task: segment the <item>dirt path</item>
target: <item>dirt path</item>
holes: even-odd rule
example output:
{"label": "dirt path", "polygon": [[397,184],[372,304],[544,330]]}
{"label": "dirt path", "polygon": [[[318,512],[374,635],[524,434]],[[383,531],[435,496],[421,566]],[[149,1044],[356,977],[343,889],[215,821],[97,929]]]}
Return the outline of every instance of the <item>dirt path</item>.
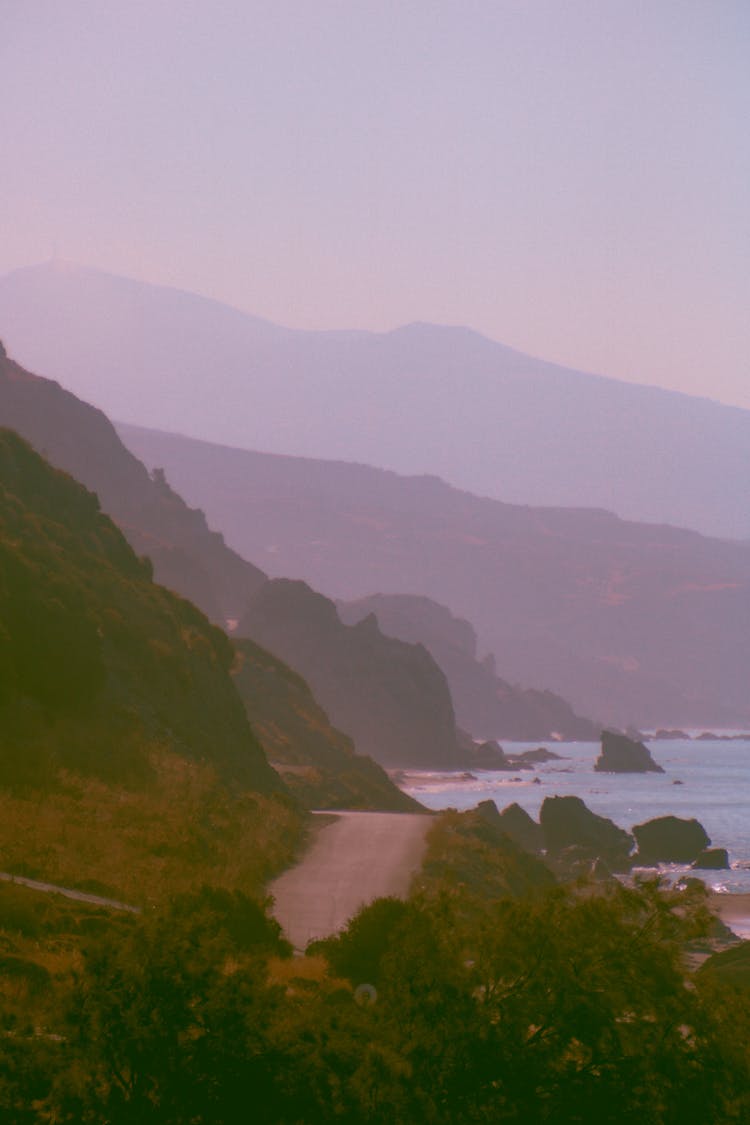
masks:
{"label": "dirt path", "polygon": [[119,901],[72,889],[48,883],[35,880],[5,872],[0,872],[0,881],[16,883],[40,892],[60,895],[78,901],[107,908],[134,913],[141,913],[140,908]]}
{"label": "dirt path", "polygon": [[338,812],[317,815],[336,816],[335,822],[326,824],[317,831],[310,848],[298,865],[286,872],[271,884],[269,889],[275,900],[274,913],[294,947],[301,950],[312,940],[340,931],[359,907],[381,896],[406,896],[413,875],[420,867],[426,846],[425,837],[433,821],[429,815],[404,813]]}

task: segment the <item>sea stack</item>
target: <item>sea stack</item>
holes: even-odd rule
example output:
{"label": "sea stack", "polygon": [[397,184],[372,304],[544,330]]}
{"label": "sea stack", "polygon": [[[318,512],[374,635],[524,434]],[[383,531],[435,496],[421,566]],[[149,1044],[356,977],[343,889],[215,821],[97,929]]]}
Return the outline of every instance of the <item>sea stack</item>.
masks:
{"label": "sea stack", "polygon": [[622,773],[638,773],[649,772],[664,773],[663,768],[656,763],[647,747],[641,742],[611,731],[603,730],[601,734],[601,753],[595,764],[594,769],[599,772]]}

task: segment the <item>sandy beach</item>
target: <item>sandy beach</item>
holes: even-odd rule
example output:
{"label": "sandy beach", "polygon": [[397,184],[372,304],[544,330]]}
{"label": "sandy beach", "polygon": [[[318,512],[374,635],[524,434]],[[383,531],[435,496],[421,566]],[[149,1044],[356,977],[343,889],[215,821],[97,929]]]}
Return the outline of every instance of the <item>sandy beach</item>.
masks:
{"label": "sandy beach", "polygon": [[710,904],[721,919],[740,937],[750,939],[750,893],[734,894],[725,894],[713,892],[710,897]]}

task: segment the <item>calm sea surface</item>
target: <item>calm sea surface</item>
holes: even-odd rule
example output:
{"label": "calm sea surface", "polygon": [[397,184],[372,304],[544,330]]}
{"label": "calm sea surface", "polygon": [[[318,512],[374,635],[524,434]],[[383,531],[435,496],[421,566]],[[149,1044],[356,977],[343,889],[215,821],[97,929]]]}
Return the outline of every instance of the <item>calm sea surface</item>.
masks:
{"label": "calm sea surface", "polygon": [[[750,892],[750,739],[731,741],[646,741],[656,762],[664,768],[665,774],[601,774],[592,769],[600,748],[592,743],[550,743],[546,744],[564,759],[541,764],[532,771],[505,772],[473,771],[474,780],[461,780],[461,773],[410,773],[403,788],[426,806],[435,810],[447,808],[467,809],[486,799],[493,799],[500,810],[515,801],[536,819],[545,796],[575,794],[594,812],[627,829],[648,819],[668,814],[700,820],[715,846],[727,847],[732,870],[699,873],[709,885],[720,891]],[[539,743],[502,743],[507,754],[537,747]],[[670,865],[662,870],[677,874],[687,869]]]}

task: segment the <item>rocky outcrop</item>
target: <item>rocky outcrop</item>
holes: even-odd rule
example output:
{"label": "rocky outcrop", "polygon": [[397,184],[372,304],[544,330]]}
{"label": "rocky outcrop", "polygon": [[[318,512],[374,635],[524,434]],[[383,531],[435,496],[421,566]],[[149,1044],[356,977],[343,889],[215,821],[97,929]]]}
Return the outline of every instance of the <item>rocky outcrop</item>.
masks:
{"label": "rocky outcrop", "polygon": [[526,764],[535,764],[558,760],[562,760],[563,756],[544,747],[525,751],[512,755],[508,755],[508,760],[513,763]]}
{"label": "rocky outcrop", "polygon": [[720,848],[706,848],[697,856],[692,865],[694,869],[711,870],[724,870],[730,867],[727,849],[719,847]]}
{"label": "rocky outcrop", "polygon": [[333,727],[303,678],[278,659],[250,640],[235,641],[236,656],[232,670],[233,679],[253,729],[274,769],[280,774],[290,791],[308,808],[335,808],[417,812],[422,806],[399,789],[383,768],[370,758],[357,754],[351,739]]}
{"label": "rocky outcrop", "polygon": [[595,770],[599,772],[622,773],[664,772],[663,768],[656,763],[644,743],[611,731],[603,730],[601,734],[601,753],[594,766]]}
{"label": "rocky outcrop", "polygon": [[545,799],[540,809],[540,822],[547,852],[553,856],[559,855],[569,848],[584,849],[591,859],[602,858],[614,870],[628,868],[633,841],[629,833],[621,829],[610,820],[593,813],[578,796],[554,796]]}
{"label": "rocky outcrop", "polygon": [[408,644],[382,634],[373,615],[353,627],[342,624],[334,603],[301,582],[280,579],[266,583],[251,601],[237,628],[238,636],[249,637],[289,665],[306,679],[333,724],[354,739],[357,751],[388,767],[435,768],[469,768],[467,756],[459,745],[450,693],[443,674],[423,646]]}
{"label": "rocky outcrop", "polygon": [[601,726],[576,714],[566,701],[552,692],[522,687],[508,682],[497,675],[494,655],[478,658],[476,633],[470,622],[455,616],[444,606],[429,598],[412,595],[378,595],[338,605],[342,620],[354,624],[368,614],[375,613],[383,633],[411,643],[421,643],[427,648],[446,676],[449,684],[459,725],[481,738],[502,738],[523,741],[558,737],[570,740],[596,741],[599,736]]}
{"label": "rocky outcrop", "polygon": [[498,815],[498,823],[502,830],[519,846],[530,853],[538,853],[544,849],[544,835],[542,827],[520,806],[514,802],[503,809]]}
{"label": "rocky outcrop", "polygon": [[712,843],[702,825],[694,818],[684,819],[673,816],[662,816],[633,827],[633,832],[638,848],[636,862],[647,864],[658,862],[691,863]]}
{"label": "rocky outcrop", "polygon": [[490,740],[480,743],[474,743],[472,739],[467,737],[464,741],[468,757],[469,768],[481,769],[497,771],[509,771],[516,768],[513,762],[508,758],[500,745],[494,740]]}

